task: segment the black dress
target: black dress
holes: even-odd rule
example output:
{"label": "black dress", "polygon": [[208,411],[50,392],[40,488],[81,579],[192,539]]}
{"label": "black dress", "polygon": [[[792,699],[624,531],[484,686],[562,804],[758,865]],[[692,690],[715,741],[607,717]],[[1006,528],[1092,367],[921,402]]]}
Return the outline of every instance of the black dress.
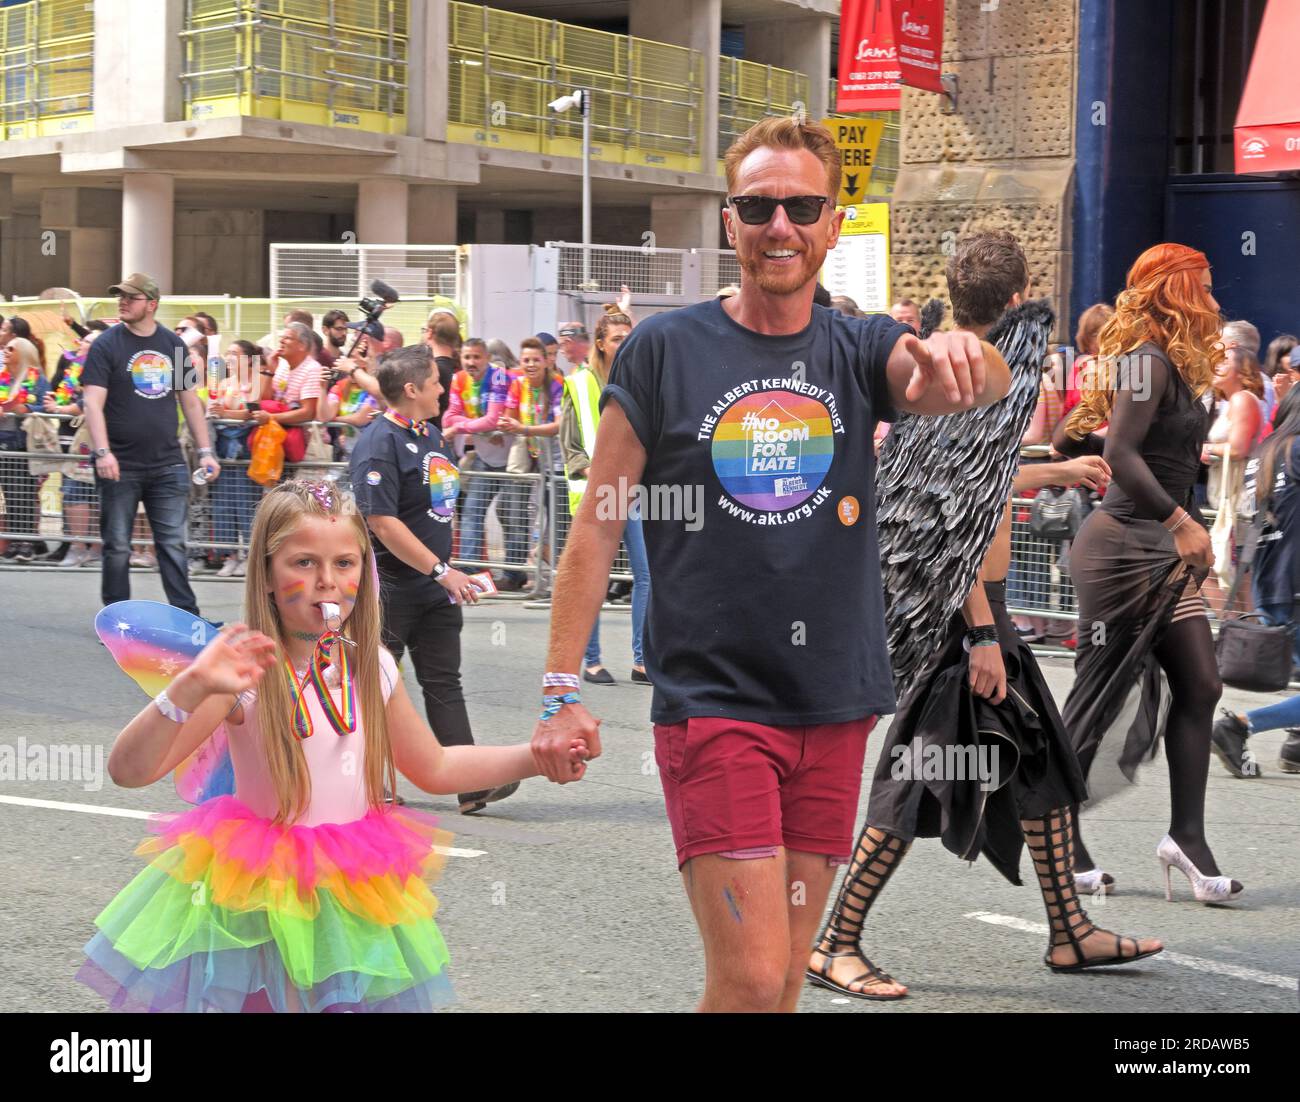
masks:
{"label": "black dress", "polygon": [[[1020,885],[1019,867],[1024,835],[1019,821],[1043,818],[1048,811],[1079,803],[1086,797],[1085,783],[1054,700],[1028,645],[1020,638],[1006,611],[1005,582],[984,582],[984,589],[993,615],[1007,678],[1007,699],[995,706],[969,689],[969,656],[964,644],[966,624],[960,613],[953,617],[938,660],[908,692],[890,727],[873,779],[866,824],[905,839],[939,836],[944,847],[963,859],[973,860],[982,852],[1011,883]],[[935,770],[926,767],[942,757],[949,763],[983,763],[986,776],[976,776],[971,768]]]}
{"label": "black dress", "polygon": [[[1056,434],[1055,447],[1066,454],[1103,453],[1114,479],[1101,504],[1083,523],[1071,549],[1071,570],[1078,601],[1076,678],[1062,713],[1094,801],[1114,793],[1126,780],[1133,781],[1138,765],[1154,757],[1163,732],[1168,693],[1153,651],[1170,623],[1206,614],[1199,590],[1207,571],[1193,569],[1181,561],[1172,537],[1162,524],[1179,504],[1192,515],[1188,523],[1204,523],[1194,503],[1194,488],[1211,415],[1157,345],[1147,343],[1122,360],[1107,435],[1074,442],[1064,437],[1064,422]],[[1118,752],[1095,767],[1102,742],[1107,742]],[[1116,728],[1126,729],[1121,741],[1106,738]]]}

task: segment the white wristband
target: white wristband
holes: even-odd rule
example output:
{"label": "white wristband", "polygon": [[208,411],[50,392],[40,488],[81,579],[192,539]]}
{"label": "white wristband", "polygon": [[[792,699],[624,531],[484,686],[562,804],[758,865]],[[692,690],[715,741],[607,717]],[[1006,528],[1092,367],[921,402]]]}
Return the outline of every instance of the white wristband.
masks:
{"label": "white wristband", "polygon": [[181,709],[172,702],[164,688],[152,701],[163,716],[176,723],[183,724],[191,718],[191,713]]}

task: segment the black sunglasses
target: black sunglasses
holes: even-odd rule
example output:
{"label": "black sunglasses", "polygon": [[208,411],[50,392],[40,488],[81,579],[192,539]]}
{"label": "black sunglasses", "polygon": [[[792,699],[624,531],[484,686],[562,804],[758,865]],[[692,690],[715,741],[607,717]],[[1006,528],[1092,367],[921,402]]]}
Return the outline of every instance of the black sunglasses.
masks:
{"label": "black sunglasses", "polygon": [[734,206],[742,222],[751,225],[764,224],[771,220],[778,205],[785,208],[787,216],[793,224],[808,225],[819,221],[828,197],[813,195],[792,196],[779,199],[771,196],[743,195],[729,197],[728,202]]}

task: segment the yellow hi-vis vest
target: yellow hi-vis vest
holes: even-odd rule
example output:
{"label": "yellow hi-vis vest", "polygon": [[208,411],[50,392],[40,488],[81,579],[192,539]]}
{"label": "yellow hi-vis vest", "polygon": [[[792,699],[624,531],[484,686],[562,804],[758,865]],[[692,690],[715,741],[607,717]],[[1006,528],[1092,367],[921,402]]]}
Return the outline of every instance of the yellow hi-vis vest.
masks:
{"label": "yellow hi-vis vest", "polygon": [[[578,420],[582,446],[589,459],[594,458],[594,449],[600,417],[599,406],[601,387],[593,371],[586,367],[582,367],[564,378],[564,384]],[[583,493],[587,486],[588,478],[567,478],[570,513],[576,515]]]}

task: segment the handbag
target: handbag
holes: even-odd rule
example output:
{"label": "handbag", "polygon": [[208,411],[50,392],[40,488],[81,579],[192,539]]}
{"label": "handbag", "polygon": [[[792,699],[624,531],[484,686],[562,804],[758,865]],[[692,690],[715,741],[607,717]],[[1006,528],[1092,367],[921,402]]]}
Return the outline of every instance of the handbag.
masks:
{"label": "handbag", "polygon": [[[1232,559],[1235,542],[1234,534],[1236,519],[1235,494],[1221,489],[1215,517],[1210,532],[1214,561],[1212,571],[1221,586],[1233,585],[1233,564]],[[1230,486],[1231,464],[1229,456],[1225,454],[1223,458],[1223,471],[1220,486],[1225,489]]]}
{"label": "handbag", "polygon": [[1030,533],[1037,538],[1050,542],[1061,542],[1074,538],[1082,522],[1091,510],[1091,505],[1083,491],[1078,487],[1045,487],[1036,494],[1031,504],[1029,521]]}
{"label": "handbag", "polygon": [[95,472],[91,457],[93,450],[93,442],[89,428],[85,423],[84,414],[71,419],[70,425],[75,431],[68,450],[69,454],[78,458],[64,473],[64,477],[84,483],[95,483]]}
{"label": "handbag", "polygon": [[[1220,624],[1216,644],[1216,655],[1221,681],[1234,688],[1258,692],[1277,692],[1287,689],[1293,665],[1294,629],[1290,622],[1284,625],[1265,625],[1257,612],[1233,619],[1226,619]],[[1239,569],[1227,596],[1225,615],[1232,608],[1240,585],[1253,558],[1267,510],[1260,508],[1246,540]],[[1225,494],[1220,510],[1225,503],[1232,512],[1232,498]]]}
{"label": "handbag", "polygon": [[30,413],[23,421],[23,426],[26,436],[26,451],[32,452],[50,453],[60,458],[53,459],[32,459],[28,461],[29,474],[34,477],[65,472],[69,466],[69,461],[63,457],[58,435],[58,421],[54,418]]}
{"label": "handbag", "polygon": [[276,422],[271,421],[255,430],[250,437],[251,458],[247,473],[249,479],[263,486],[268,486],[278,482],[283,472],[285,457],[284,441],[287,431]]}

